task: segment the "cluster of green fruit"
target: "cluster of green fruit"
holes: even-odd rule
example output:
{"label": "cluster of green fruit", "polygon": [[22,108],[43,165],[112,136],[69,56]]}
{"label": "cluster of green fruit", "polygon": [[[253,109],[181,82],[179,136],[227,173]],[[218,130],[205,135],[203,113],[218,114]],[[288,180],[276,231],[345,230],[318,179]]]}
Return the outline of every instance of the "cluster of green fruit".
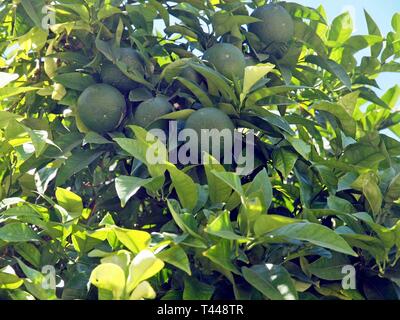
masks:
{"label": "cluster of green fruit", "polygon": [[[118,128],[126,117],[128,110],[128,105],[125,94],[142,85],[127,77],[116,64],[108,62],[102,66],[101,77],[103,83],[90,86],[82,93],[78,100],[77,113],[77,121],[78,127],[101,133],[109,132]],[[251,14],[260,20],[248,26],[249,31],[255,34],[264,45],[264,52],[279,59],[287,50],[288,44],[294,34],[294,23],[289,13],[281,6],[277,4],[268,4],[258,8]],[[249,64],[242,50],[229,43],[217,43],[204,52],[203,58],[226,78],[233,81],[243,79],[245,69]],[[133,116],[133,123],[148,129],[162,126],[159,118],[174,111],[174,105],[164,96],[158,96],[147,100],[134,107]],[[185,127],[194,130],[200,134],[202,129],[215,129],[219,130],[228,129],[234,132],[234,125],[231,119],[223,112],[216,108],[200,108],[196,112],[192,113],[186,121]],[[137,51],[131,48],[122,48],[117,51],[117,62],[121,61],[130,69],[141,75],[145,75],[145,68],[143,59]],[[180,76],[200,85],[202,78],[191,67],[186,67],[181,71]],[[250,64],[259,63],[253,59]]]}

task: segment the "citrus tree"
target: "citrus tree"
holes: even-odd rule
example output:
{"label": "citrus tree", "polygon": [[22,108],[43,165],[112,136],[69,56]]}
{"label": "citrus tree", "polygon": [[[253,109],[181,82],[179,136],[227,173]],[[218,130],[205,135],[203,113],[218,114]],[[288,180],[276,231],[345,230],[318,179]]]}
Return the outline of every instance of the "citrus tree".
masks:
{"label": "citrus tree", "polygon": [[[400,280],[400,115],[395,109],[400,93],[397,84],[381,96],[377,76],[385,72],[400,72],[400,14],[394,14],[391,33],[382,34],[370,14],[364,12],[369,34],[354,36],[351,16],[344,12],[329,24],[323,7],[311,8],[292,2],[223,0],[156,1],[90,0],[3,0],[0,6],[0,295],[2,299],[275,299],[399,299]],[[205,129],[224,130],[241,138],[241,143],[253,151],[254,166],[244,174],[237,163],[216,162],[213,147],[201,154],[199,164],[185,164],[172,160],[170,143],[152,134],[153,129],[170,134],[172,121],[178,132],[188,128],[198,133]],[[154,164],[147,155],[156,145],[160,162]],[[174,146],[177,151],[185,146],[183,142]]]}

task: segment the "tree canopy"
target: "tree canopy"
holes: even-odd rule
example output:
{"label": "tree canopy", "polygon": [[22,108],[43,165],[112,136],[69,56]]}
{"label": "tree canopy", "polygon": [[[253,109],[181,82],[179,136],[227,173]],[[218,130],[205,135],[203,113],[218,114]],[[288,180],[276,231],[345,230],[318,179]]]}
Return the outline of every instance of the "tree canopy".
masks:
{"label": "tree canopy", "polygon": [[[392,31],[383,35],[370,14],[364,11],[369,34],[354,34],[350,13],[342,13],[329,24],[323,7],[311,8],[294,2],[222,0],[131,1],[113,0],[4,0],[0,5],[0,298],[21,300],[30,299],[186,299],[300,299],[399,299],[400,217],[400,116],[397,107],[400,89],[397,83],[382,95],[377,79],[380,74],[400,71],[400,12],[392,16]],[[244,175],[237,174],[237,163],[211,162],[188,165],[174,162],[167,154],[159,165],[149,162],[146,153],[160,140],[146,140],[151,127],[168,131],[168,123],[175,120],[182,131],[191,115],[212,107],[223,113],[220,126],[236,128],[246,145],[246,136],[254,138],[254,168]],[[194,121],[200,128],[216,125],[213,115]],[[265,20],[256,11],[267,7],[275,19]]]}

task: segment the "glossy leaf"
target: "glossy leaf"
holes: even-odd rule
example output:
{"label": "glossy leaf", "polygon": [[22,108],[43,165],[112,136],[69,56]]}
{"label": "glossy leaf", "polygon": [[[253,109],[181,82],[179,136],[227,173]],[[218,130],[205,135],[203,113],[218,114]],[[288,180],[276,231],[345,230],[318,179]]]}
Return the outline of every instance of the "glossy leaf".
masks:
{"label": "glossy leaf", "polygon": [[341,236],[336,233],[328,228],[324,226],[318,224],[310,223],[292,223],[271,232],[270,235],[275,236],[281,236],[286,237],[292,239],[300,240],[310,242],[316,245],[326,248],[353,256],[357,256],[357,255]]}
{"label": "glossy leaf", "polygon": [[158,258],[150,251],[144,250],[137,254],[131,263],[129,270],[129,274],[127,280],[127,285],[126,290],[129,292],[133,291],[140,283],[152,277],[164,268],[164,263]]}
{"label": "glossy leaf", "polygon": [[257,265],[250,268],[244,267],[242,269],[243,275],[246,280],[266,297],[272,300],[297,300],[298,296],[293,281],[285,268],[278,265],[267,264],[263,265]]}

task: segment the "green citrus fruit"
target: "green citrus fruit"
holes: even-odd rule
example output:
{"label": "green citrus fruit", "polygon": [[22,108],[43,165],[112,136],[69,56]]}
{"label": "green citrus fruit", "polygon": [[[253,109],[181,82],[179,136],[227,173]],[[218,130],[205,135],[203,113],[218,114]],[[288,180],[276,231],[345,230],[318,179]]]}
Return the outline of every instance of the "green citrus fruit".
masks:
{"label": "green citrus fruit", "polygon": [[254,10],[252,16],[261,20],[260,22],[251,23],[249,26],[249,31],[257,35],[260,40],[266,45],[266,52],[272,54],[278,54],[282,56],[283,47],[294,37],[294,23],[292,18],[285,8],[277,4],[268,4]]}
{"label": "green citrus fruit", "polygon": [[[235,127],[231,119],[222,111],[216,108],[210,107],[208,108],[203,108],[191,114],[187,120],[186,123],[185,129],[191,129],[195,131],[197,135],[199,144],[200,142],[201,144],[202,130],[210,130],[215,129],[221,132],[225,129],[228,129],[230,133],[230,138],[233,139],[233,135]],[[201,150],[206,151],[211,154],[213,154],[213,143],[219,143],[220,147],[220,155],[223,156],[224,138],[222,136],[217,142],[211,138],[209,140],[209,146],[210,146],[208,150],[204,150],[204,145]]]}
{"label": "green citrus fruit", "polygon": [[115,88],[107,84],[96,84],[85,89],[78,99],[77,108],[77,114],[82,124],[87,128],[93,131],[101,133],[112,131],[117,128],[125,115],[126,107],[126,102],[123,95]]}
{"label": "green citrus fruit", "polygon": [[[101,77],[103,82],[111,85],[117,88],[122,91],[129,91],[138,87],[139,83],[136,82],[129,78],[115,65],[111,63],[107,63],[102,66],[101,73]],[[143,64],[142,59],[135,49],[127,48],[120,48],[116,53],[118,61],[122,62],[127,65],[128,70],[134,70],[139,73],[143,75],[145,71]]]}
{"label": "green citrus fruit", "polygon": [[163,97],[157,97],[150,99],[143,102],[137,107],[134,117],[136,124],[144,128],[148,128],[148,129],[160,127],[159,125],[166,121],[156,121],[156,119],[173,111],[173,106],[169,102],[167,98]]}
{"label": "green citrus fruit", "polygon": [[244,70],[246,65],[244,56],[241,50],[231,44],[225,43],[220,43],[222,44],[217,44],[208,49],[204,54],[203,59],[208,61],[222,74],[229,79],[234,80],[232,79],[236,78],[242,79],[244,75]]}

